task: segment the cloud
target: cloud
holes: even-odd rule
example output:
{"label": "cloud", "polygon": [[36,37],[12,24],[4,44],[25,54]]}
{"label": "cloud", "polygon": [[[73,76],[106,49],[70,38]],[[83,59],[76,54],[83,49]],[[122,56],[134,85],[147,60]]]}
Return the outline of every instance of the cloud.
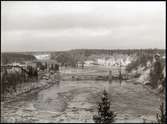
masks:
{"label": "cloud", "polygon": [[[123,2],[123,3],[119,2],[115,4],[111,2],[107,3],[97,3],[99,2],[85,4],[76,2],[69,3],[63,2],[64,3],[58,2],[11,2],[7,2],[11,4],[2,6],[2,21],[3,25],[2,25],[4,30],[21,30],[28,29],[26,30],[45,29],[70,28],[75,27],[73,28],[80,27],[94,27],[94,28],[98,27],[133,26],[143,24],[156,24],[162,22],[164,17],[164,13],[163,12],[164,8],[163,4],[149,2],[144,4],[138,3],[133,2],[128,4]],[[5,3],[6,5],[6,2],[2,2]]]}
{"label": "cloud", "polygon": [[[25,45],[28,46],[27,49],[53,49],[54,44],[57,49],[64,49],[69,47],[71,48],[90,47],[94,48],[101,47],[107,48],[110,47],[114,48],[115,47],[135,48],[142,47],[155,47],[164,48],[165,40],[165,2],[57,2],[49,1],[41,2],[37,1],[29,2],[24,1],[20,2],[3,1],[1,5],[2,7],[2,14],[1,16],[2,20],[1,25],[2,37],[2,41],[3,49],[13,49],[18,50],[24,49]],[[38,47],[41,41],[44,45],[43,47]],[[66,45],[67,43],[71,43],[70,45]],[[10,47],[12,43],[14,47]]]}

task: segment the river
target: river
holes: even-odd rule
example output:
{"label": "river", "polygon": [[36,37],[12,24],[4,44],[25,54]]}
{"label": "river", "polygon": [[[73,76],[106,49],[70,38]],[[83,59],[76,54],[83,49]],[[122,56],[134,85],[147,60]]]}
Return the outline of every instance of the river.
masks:
{"label": "river", "polygon": [[110,83],[107,81],[98,81],[88,80],[86,81],[60,81],[60,84],[55,84],[51,87],[47,89],[41,91],[37,93],[32,94],[24,99],[8,103],[2,105],[2,115],[3,119],[7,122],[46,122],[67,123],[80,122],[84,123],[89,122],[93,122],[92,118],[97,112],[97,102],[100,101],[100,96],[105,88],[109,94],[111,102],[111,108],[117,115],[116,122],[143,122],[143,119],[146,119],[146,121],[151,122],[156,120],[156,116],[155,116],[158,111],[159,107],[159,98],[156,94],[151,93],[140,84],[135,83],[131,81],[125,82],[127,81],[113,81]]}

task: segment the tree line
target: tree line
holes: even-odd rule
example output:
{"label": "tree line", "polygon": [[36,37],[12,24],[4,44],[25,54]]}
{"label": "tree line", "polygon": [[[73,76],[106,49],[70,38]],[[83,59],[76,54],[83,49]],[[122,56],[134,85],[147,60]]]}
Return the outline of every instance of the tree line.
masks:
{"label": "tree line", "polygon": [[36,60],[35,56],[31,55],[29,55],[18,53],[1,53],[1,64],[6,65],[4,64],[9,64],[14,62],[18,62],[29,61]]}
{"label": "tree line", "polygon": [[22,68],[11,67],[11,70],[8,66],[7,68],[1,67],[1,95],[3,96],[7,93],[16,92],[16,87],[17,89],[18,84],[29,83],[27,82],[37,81],[38,79],[38,73],[37,69],[30,66],[28,66],[26,70],[20,69]]}

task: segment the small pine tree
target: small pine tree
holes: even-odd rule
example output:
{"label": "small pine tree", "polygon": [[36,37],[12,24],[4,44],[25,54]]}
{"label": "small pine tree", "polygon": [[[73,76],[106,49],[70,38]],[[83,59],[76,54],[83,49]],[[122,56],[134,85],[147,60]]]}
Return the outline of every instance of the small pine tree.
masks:
{"label": "small pine tree", "polygon": [[101,100],[102,100],[98,105],[98,114],[93,116],[93,121],[94,119],[95,123],[113,123],[114,122],[114,118],[117,116],[111,111],[110,110],[110,103],[108,95],[108,93],[104,90]]}
{"label": "small pine tree", "polygon": [[166,118],[166,113],[164,111],[164,103],[162,102],[160,106],[160,114],[157,113],[156,115],[157,119],[157,123],[161,124],[165,124]]}

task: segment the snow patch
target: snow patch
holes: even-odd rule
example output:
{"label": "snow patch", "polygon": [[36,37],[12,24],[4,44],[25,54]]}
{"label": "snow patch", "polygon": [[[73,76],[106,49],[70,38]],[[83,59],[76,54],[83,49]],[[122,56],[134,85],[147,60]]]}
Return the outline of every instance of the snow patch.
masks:
{"label": "snow patch", "polygon": [[39,55],[33,55],[39,60],[46,60],[50,59],[50,54],[43,54]]}

